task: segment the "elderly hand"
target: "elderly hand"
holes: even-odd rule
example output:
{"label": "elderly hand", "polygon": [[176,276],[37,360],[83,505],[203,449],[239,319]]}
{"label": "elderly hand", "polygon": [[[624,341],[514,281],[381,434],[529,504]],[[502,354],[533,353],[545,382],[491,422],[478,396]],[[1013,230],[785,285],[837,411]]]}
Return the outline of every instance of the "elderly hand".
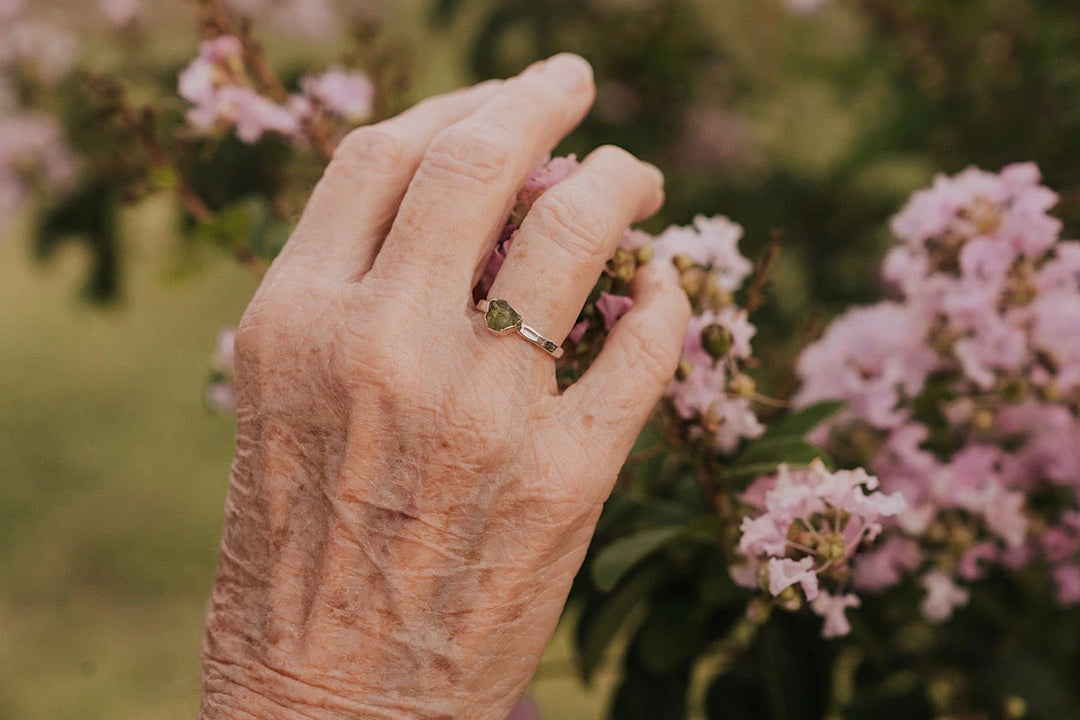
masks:
{"label": "elderly hand", "polygon": [[[594,96],[589,66],[572,55],[535,64],[519,76],[428,100],[396,118],[354,132],[343,141],[293,235],[244,315],[237,336],[238,435],[220,558],[204,641],[202,718],[331,718],[358,717],[505,718],[529,680],[555,626],[617,471],[678,362],[689,306],[671,267],[646,265],[634,282],[635,307],[616,324],[596,362],[577,383],[559,395],[552,357],[516,335],[498,337],[487,329],[470,296],[517,191],[530,171],[585,114]],[[656,169],[613,147],[593,151],[576,173],[543,195],[524,222],[488,297],[506,299],[533,327],[558,342],[564,339],[627,226],[656,212],[662,201],[662,178]]]}

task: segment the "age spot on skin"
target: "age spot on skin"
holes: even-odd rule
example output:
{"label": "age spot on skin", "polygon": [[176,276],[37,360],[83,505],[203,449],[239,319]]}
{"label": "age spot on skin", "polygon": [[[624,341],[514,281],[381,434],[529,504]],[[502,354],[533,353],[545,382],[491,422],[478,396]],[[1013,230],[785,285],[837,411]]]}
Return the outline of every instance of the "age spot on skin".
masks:
{"label": "age spot on skin", "polygon": [[452,685],[456,685],[461,679],[461,672],[459,668],[445,656],[437,655],[432,658],[432,668],[438,673],[445,676],[448,682]]}
{"label": "age spot on skin", "polygon": [[593,415],[589,414],[585,414],[582,418],[582,424],[584,428],[589,429],[593,426],[595,419]]}

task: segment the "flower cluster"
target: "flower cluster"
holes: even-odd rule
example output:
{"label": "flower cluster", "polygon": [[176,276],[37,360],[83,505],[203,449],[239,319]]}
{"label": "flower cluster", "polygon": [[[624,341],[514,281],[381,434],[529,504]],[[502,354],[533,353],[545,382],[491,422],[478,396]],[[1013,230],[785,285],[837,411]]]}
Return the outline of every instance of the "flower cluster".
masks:
{"label": "flower cluster", "polygon": [[49,88],[71,70],[78,51],[78,44],[70,33],[52,25],[31,20],[27,16],[25,3],[18,0],[0,0],[0,63],[0,223],[7,218],[37,192],[53,192],[68,189],[78,177],[78,164],[60,122],[44,108],[28,103],[27,93],[16,90],[28,85]]}
{"label": "flower cluster", "polygon": [[944,620],[970,596],[963,584],[982,579],[993,564],[1012,571],[1038,563],[1048,568],[1061,603],[1080,603],[1080,421],[1080,243],[1059,239],[1062,223],[1048,214],[1058,197],[1043,185],[1035,165],[1009,165],[997,175],[972,168],[954,177],[938,177],[931,188],[918,192],[891,223],[899,242],[884,261],[883,276],[899,290],[899,300],[851,310],[839,317],[799,359],[798,372],[803,384],[796,403],[805,405],[825,398],[846,400],[847,410],[820,439],[870,465],[886,489],[901,493],[909,505],[888,530],[889,538],[855,564],[854,583],[863,590],[880,591],[915,573],[925,591],[922,613],[931,620]]}
{"label": "flower cluster", "polygon": [[0,69],[5,75],[17,74],[26,80],[48,84],[55,82],[72,70],[80,52],[80,44],[74,34],[53,23],[41,21],[31,17],[26,0],[0,0],[0,37],[4,38],[0,46]]}
{"label": "flower cluster", "polygon": [[805,597],[815,613],[825,618],[823,633],[827,638],[845,635],[851,630],[844,611],[860,605],[858,596],[846,591],[852,575],[852,562],[857,551],[874,540],[882,530],[882,518],[897,516],[907,507],[900,493],[886,494],[877,491],[879,481],[862,470],[829,472],[820,460],[815,460],[807,470],[793,470],[781,465],[778,475],[759,478],[740,496],[740,500],[751,508],[753,514],[743,519],[738,549],[742,560],[732,568],[732,576],[738,584],[753,589],[761,586],[788,608],[797,608]]}
{"label": "flower cluster", "polygon": [[242,142],[255,143],[265,133],[272,132],[297,140],[301,139],[303,126],[318,112],[330,112],[354,124],[367,119],[371,115],[374,87],[369,78],[362,73],[333,68],[321,75],[308,75],[300,81],[302,93],[289,95],[280,101],[268,97],[265,88],[259,88],[250,74],[243,44],[239,38],[231,35],[224,35],[202,42],[198,56],[181,73],[178,79],[179,94],[193,105],[186,116],[190,125],[201,132],[220,132],[234,127],[237,136]]}
{"label": "flower cluster", "polygon": [[682,283],[693,303],[694,311],[683,346],[682,358],[678,373],[666,392],[678,416],[691,424],[692,432],[712,438],[715,449],[726,454],[733,452],[743,440],[759,436],[765,430],[750,405],[756,392],[755,382],[741,370],[752,357],[751,341],[757,330],[749,321],[747,311],[734,303],[734,295],[753,271],[753,264],[739,252],[737,245],[742,236],[742,228],[725,217],[697,216],[690,227],[671,226],[653,239],[634,232],[627,240],[631,246],[647,242],[655,261],[671,262],[682,272]]}
{"label": "flower cluster", "polygon": [[[672,262],[681,273],[683,286],[694,305],[694,314],[685,337],[679,372],[666,391],[676,414],[685,422],[691,438],[708,437],[715,449],[728,455],[745,439],[758,437],[764,430],[751,406],[756,391],[754,381],[741,370],[752,357],[751,341],[757,329],[749,322],[747,311],[735,305],[734,296],[754,270],[754,265],[737,250],[743,229],[725,217],[696,217],[691,226],[671,226],[655,237],[639,230],[628,231],[608,266],[605,274],[568,337],[570,363],[594,357],[607,332],[633,304],[627,293],[637,267],[646,262]],[[548,159],[535,169],[517,196],[511,215],[498,241],[474,295],[484,298],[529,210],[545,191],[577,170],[578,162],[573,155]]]}

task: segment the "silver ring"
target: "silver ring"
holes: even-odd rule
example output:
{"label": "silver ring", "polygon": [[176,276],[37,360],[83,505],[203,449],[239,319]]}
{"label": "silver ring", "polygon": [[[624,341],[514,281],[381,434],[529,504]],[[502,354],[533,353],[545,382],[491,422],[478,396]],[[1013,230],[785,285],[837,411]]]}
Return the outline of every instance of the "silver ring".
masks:
{"label": "silver ring", "polygon": [[556,359],[561,358],[565,351],[561,346],[543,335],[534,328],[524,323],[520,314],[512,308],[506,300],[496,299],[489,301],[485,299],[478,302],[476,307],[484,316],[486,327],[495,334],[504,335],[515,331],[523,338],[551,355]]}

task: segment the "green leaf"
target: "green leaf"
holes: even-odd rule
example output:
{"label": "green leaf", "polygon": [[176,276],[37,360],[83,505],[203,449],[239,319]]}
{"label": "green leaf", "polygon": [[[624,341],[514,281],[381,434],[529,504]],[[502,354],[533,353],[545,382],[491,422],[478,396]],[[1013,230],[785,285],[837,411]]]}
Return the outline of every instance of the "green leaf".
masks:
{"label": "green leaf", "polygon": [[784,437],[801,437],[835,415],[847,404],[842,401],[823,401],[791,413],[781,420],[769,427],[759,440],[763,440]]}
{"label": "green leaf", "polygon": [[762,685],[758,679],[734,673],[724,673],[715,677],[708,688],[705,699],[705,715],[710,720],[757,720],[768,716],[768,705]]}
{"label": "green leaf", "polygon": [[684,589],[679,588],[679,592],[666,592],[664,597],[654,599],[649,608],[649,613],[638,634],[636,650],[643,665],[651,672],[659,675],[668,674],[689,663],[700,647],[705,630],[701,612],[695,598]]}
{"label": "green leaf", "polygon": [[744,450],[734,461],[729,469],[735,471],[747,466],[771,464],[773,468],[780,464],[785,463],[792,465],[807,465],[815,459],[828,460],[828,455],[824,450],[798,437],[787,436],[758,440]]}
{"label": "green leaf", "polygon": [[580,668],[583,679],[587,684],[602,660],[605,652],[633,611],[646,598],[668,577],[670,570],[665,563],[652,563],[643,566],[636,572],[628,577],[611,593],[597,598],[594,604],[587,606],[583,613],[577,630]]}
{"label": "green leaf", "polygon": [[610,592],[623,576],[631,569],[645,558],[685,532],[687,526],[668,526],[648,529],[615,541],[601,550],[592,565],[592,576],[597,588],[604,592]]}
{"label": "green leaf", "polygon": [[592,578],[598,589],[604,592],[610,591],[628,571],[647,557],[662,548],[673,545],[677,542],[703,539],[710,542],[722,528],[723,520],[718,515],[701,516],[690,523],[649,528],[619,539],[600,550],[592,564]]}

